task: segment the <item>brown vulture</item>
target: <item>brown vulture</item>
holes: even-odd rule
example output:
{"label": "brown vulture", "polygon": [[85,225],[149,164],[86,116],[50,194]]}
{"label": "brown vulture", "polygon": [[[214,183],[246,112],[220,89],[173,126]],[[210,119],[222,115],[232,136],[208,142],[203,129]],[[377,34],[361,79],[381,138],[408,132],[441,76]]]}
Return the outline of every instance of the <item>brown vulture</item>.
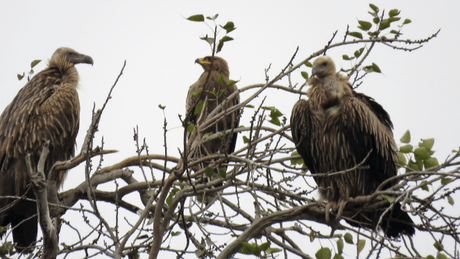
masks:
{"label": "brown vulture", "polygon": [[[372,98],[360,93],[355,92],[348,81],[348,77],[336,73],[336,69],[333,60],[325,55],[316,59],[313,63],[312,76],[307,83],[311,86],[307,92],[308,100],[299,100],[293,108],[291,116],[291,129],[296,148],[316,181],[321,196],[328,201],[326,208],[326,218],[328,219],[329,208],[338,209],[337,217],[339,219],[346,204],[355,197],[369,195],[375,192],[381,183],[388,179],[397,175],[397,169],[395,164],[397,160],[396,147],[392,131],[393,125],[387,112]],[[400,234],[414,235],[413,222],[407,213],[402,210],[399,203],[395,203],[390,217],[385,216],[380,226],[388,237],[396,237]],[[354,226],[361,226],[374,229],[384,209],[371,211],[362,211],[350,221],[346,221]],[[342,171],[354,167],[364,161],[363,165],[356,169],[345,173],[328,176],[313,176],[317,174],[327,174]],[[394,181],[382,186],[385,190],[398,182]]]}
{"label": "brown vulture", "polygon": [[[24,156],[31,153],[31,160],[35,170],[45,141],[50,140],[49,148],[50,152],[47,158],[44,172],[47,176],[53,164],[58,161],[65,161],[74,156],[76,138],[79,127],[79,121],[80,105],[77,91],[79,76],[74,65],[79,63],[94,64],[91,57],[78,53],[72,49],[63,47],[56,50],[49,61],[48,67],[33,77],[18,93],[10,104],[5,108],[0,118],[0,196],[16,196],[17,198],[0,199],[0,226],[6,226],[11,223],[13,230],[13,236],[17,251],[29,250],[36,240],[37,230],[37,210],[35,202],[27,201],[18,197],[23,197],[31,199],[35,198],[33,191],[28,187],[29,179]],[[57,176],[56,182],[57,188],[62,186],[66,172],[62,171]],[[0,233],[1,238],[5,233]]]}
{"label": "brown vulture", "polygon": [[[220,107],[217,113],[228,110],[232,106],[239,104],[239,95],[234,96],[231,100],[227,97],[239,90],[236,85],[227,86],[227,81],[229,81],[229,69],[226,61],[219,57],[206,56],[206,57],[194,60],[203,67],[204,71],[199,78],[189,89],[186,102],[186,109],[188,121],[195,126],[203,124],[208,118],[209,114],[213,112],[216,108]],[[237,138],[237,133],[229,133],[211,140],[201,143],[202,138],[207,134],[215,133],[233,129],[238,127],[239,123],[239,110],[221,117],[216,123],[202,131],[200,136],[195,139],[196,145],[192,145],[191,156],[192,160],[200,158],[217,153],[222,154],[230,154],[234,151]],[[206,168],[213,162],[207,161],[200,164],[199,168]],[[219,81],[217,78],[222,74],[225,80]],[[202,109],[196,108],[198,103],[199,108],[203,104]]]}

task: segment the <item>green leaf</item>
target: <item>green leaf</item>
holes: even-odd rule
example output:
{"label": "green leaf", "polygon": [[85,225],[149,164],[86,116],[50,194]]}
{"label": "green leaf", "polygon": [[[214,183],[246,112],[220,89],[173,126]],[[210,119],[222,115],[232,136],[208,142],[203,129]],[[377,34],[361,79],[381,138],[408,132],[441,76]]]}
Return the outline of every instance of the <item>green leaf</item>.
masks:
{"label": "green leaf", "polygon": [[429,255],[425,258],[428,259],[435,259],[435,257],[431,255]]}
{"label": "green leaf", "polygon": [[198,15],[193,15],[187,18],[187,20],[193,21],[196,22],[202,22],[206,19],[204,19],[204,15],[200,14],[196,14]]}
{"label": "green leaf", "polygon": [[376,17],[374,19],[373,17],[373,21],[376,25],[377,24],[380,22],[380,18]]}
{"label": "green leaf", "polygon": [[215,52],[219,53],[223,47],[224,43],[224,42],[231,41],[234,39],[228,36],[224,36],[221,40],[220,38],[217,48],[217,51]]}
{"label": "green leaf", "polygon": [[360,26],[357,27],[361,29],[361,30],[368,31],[372,26],[372,24],[371,23],[366,21],[358,20],[358,22]]}
{"label": "green leaf", "polygon": [[242,242],[242,247],[241,247],[239,252],[246,254],[260,255],[260,250],[256,243],[251,244],[246,242]]}
{"label": "green leaf", "polygon": [[360,48],[360,49],[354,52],[354,56],[357,58],[359,58],[359,57],[362,53],[364,49],[365,48]]}
{"label": "green leaf", "polygon": [[[293,165],[297,165],[295,164],[303,165],[304,163],[303,159],[301,158],[297,159],[291,159],[290,161],[292,166]],[[296,151],[295,151],[291,153],[291,156],[296,156],[300,154]]]}
{"label": "green leaf", "polygon": [[390,17],[392,17],[396,16],[400,14],[400,11],[397,9],[393,9],[388,12],[390,13],[388,13]]}
{"label": "green leaf", "polygon": [[447,196],[448,202],[449,204],[453,206],[454,204],[454,199],[449,195]]}
{"label": "green leaf", "polygon": [[379,27],[379,30],[384,30],[390,27],[390,21],[388,19],[384,19],[381,23]]}
{"label": "green leaf", "polygon": [[173,236],[177,236],[181,234],[181,231],[172,231],[171,234]]}
{"label": "green leaf", "polygon": [[426,181],[422,181],[421,185],[420,185],[422,190],[427,191],[429,191],[428,184],[429,183],[425,180]]}
{"label": "green leaf", "polygon": [[18,74],[17,73],[17,77],[19,81],[22,80],[25,75],[24,71],[22,75]]}
{"label": "green leaf", "polygon": [[444,185],[445,185],[452,181],[452,178],[444,177],[442,178],[441,179],[441,184]]}
{"label": "green leaf", "polygon": [[212,45],[214,42],[214,38],[210,37],[209,38],[207,34],[206,36],[202,37],[199,38],[205,41],[209,43],[208,44]]}
{"label": "green leaf", "polygon": [[433,245],[438,251],[442,251],[443,247],[442,246],[439,242],[435,242]]}
{"label": "green leaf", "polygon": [[304,79],[308,80],[309,79],[308,74],[309,73],[305,71],[301,71],[301,74]]}
{"label": "green leaf", "polygon": [[365,245],[365,241],[364,239],[360,239],[358,240],[357,249],[357,253],[359,254],[363,249]]}
{"label": "green leaf", "polygon": [[348,55],[344,54],[343,56],[342,54],[342,58],[345,60],[352,60],[356,57],[351,57],[351,59]]}
{"label": "green leaf", "polygon": [[[203,108],[203,100],[200,100],[195,107],[194,114],[195,115],[196,115],[201,112]],[[204,106],[205,108],[207,105],[207,101],[206,104]]]}
{"label": "green leaf", "polygon": [[214,21],[215,20],[216,20],[219,15],[220,14],[215,14],[215,15],[211,17],[209,16],[206,17],[206,19]]}
{"label": "green leaf", "polygon": [[247,136],[243,136],[243,142],[245,143],[249,143],[249,138]]}
{"label": "green leaf", "polygon": [[448,257],[444,254],[443,253],[439,253],[436,258],[437,259],[448,259]]}
{"label": "green leaf", "polygon": [[437,158],[433,157],[431,157],[425,160],[424,161],[424,165],[425,169],[428,169],[432,167],[440,165],[439,164]]}
{"label": "green leaf", "polygon": [[410,132],[408,129],[403,135],[400,140],[403,143],[410,143],[411,139]]}
{"label": "green leaf", "polygon": [[409,19],[405,19],[403,23],[403,24],[407,24],[411,23],[411,20]]}
{"label": "green leaf", "polygon": [[348,32],[348,35],[361,39],[363,39],[363,37],[361,33],[359,32]]}
{"label": "green leaf", "polygon": [[412,152],[413,148],[414,147],[410,144],[405,144],[407,145],[404,145],[399,148],[400,152],[404,153],[408,153]]}
{"label": "green leaf", "polygon": [[430,154],[429,150],[428,150],[424,147],[418,147],[417,149],[416,147],[413,153],[414,153],[414,157],[416,161],[421,161],[430,158],[431,154]]}
{"label": "green leaf", "polygon": [[221,26],[222,28],[226,30],[227,34],[232,31],[236,29],[233,22],[232,21],[228,21],[224,26]]}
{"label": "green leaf", "polygon": [[315,255],[316,259],[330,259],[331,257],[331,252],[329,248],[325,247],[320,249],[315,253]]}
{"label": "green leaf", "polygon": [[353,241],[352,235],[348,232],[346,234],[345,232],[344,238],[345,242],[349,244],[354,244]]}
{"label": "green leaf", "polygon": [[333,258],[334,259],[344,259],[344,257],[343,256],[339,254],[335,254]]}
{"label": "green leaf", "polygon": [[419,147],[424,147],[428,150],[431,150],[434,144],[434,140],[433,138],[429,138],[427,139],[421,140],[423,141],[419,143]]}
{"label": "green leaf", "polygon": [[281,116],[284,114],[282,113],[277,109],[273,107],[271,110],[270,116],[277,117]]}
{"label": "green leaf", "polygon": [[211,167],[206,167],[204,171],[206,176],[209,178],[211,178],[213,175],[213,168]]}
{"label": "green leaf", "polygon": [[403,153],[399,152],[397,152],[398,161],[396,161],[396,164],[401,166],[405,166],[406,164],[406,159]]}
{"label": "green leaf", "polygon": [[421,169],[419,165],[410,159],[407,165],[409,168],[415,171],[420,171]]}
{"label": "green leaf", "polygon": [[219,168],[218,173],[218,175],[222,178],[226,178],[226,174],[227,168],[225,167],[221,168]]}
{"label": "green leaf", "polygon": [[204,88],[199,88],[199,90],[197,92],[193,91],[191,91],[192,96],[196,96],[200,94],[201,94],[201,93],[203,89]]}
{"label": "green leaf", "polygon": [[214,133],[212,132],[208,132],[206,133],[202,136],[202,140],[204,140],[208,137]]}
{"label": "green leaf", "polygon": [[343,252],[344,243],[342,239],[340,238],[336,241],[337,245],[338,254],[342,254]]}
{"label": "green leaf", "polygon": [[307,61],[307,62],[304,63],[304,65],[311,68],[312,66],[312,64],[311,63]]}
{"label": "green leaf", "polygon": [[227,86],[227,87],[231,86],[237,83],[238,82],[239,82],[239,80],[237,81],[233,80],[229,80],[226,82]]}
{"label": "green leaf", "polygon": [[372,65],[367,66],[363,67],[363,70],[368,73],[374,72],[381,73],[381,71],[379,67],[374,63],[372,63]]}
{"label": "green leaf", "polygon": [[223,82],[225,78],[224,74],[222,73],[220,73],[216,80],[217,83],[219,84],[223,83]]}
{"label": "green leaf", "polygon": [[260,250],[262,251],[266,251],[270,246],[270,242],[268,241],[269,242],[262,243],[259,247]]}
{"label": "green leaf", "polygon": [[254,108],[254,105],[246,104],[248,105],[245,105],[246,108]]}
{"label": "green leaf", "polygon": [[278,126],[282,125],[281,124],[280,119],[279,121],[279,117],[283,115],[279,110],[274,107],[272,107],[271,110],[270,114],[271,120],[268,121]]}
{"label": "green leaf", "polygon": [[275,253],[280,252],[283,250],[279,248],[269,248],[264,251],[268,254],[272,254]]}
{"label": "green leaf", "polygon": [[191,122],[187,127],[187,132],[192,133],[195,127]]}
{"label": "green leaf", "polygon": [[218,98],[223,94],[224,90],[219,90],[217,93],[214,89],[212,92],[212,94],[217,98]]}
{"label": "green leaf", "polygon": [[398,17],[391,17],[393,18],[388,18],[388,22],[391,23],[397,21],[398,21],[402,18]]}
{"label": "green leaf", "polygon": [[169,206],[170,204],[171,206],[172,200],[174,196],[179,190],[178,188],[173,188],[170,192],[170,193],[167,198],[166,201],[166,202]]}
{"label": "green leaf", "polygon": [[379,11],[379,9],[376,5],[372,4],[369,4],[370,8],[376,13],[380,12]]}
{"label": "green leaf", "polygon": [[37,59],[38,60],[34,60],[32,61],[30,66],[32,67],[30,68],[34,68],[37,64],[41,62],[41,60]]}

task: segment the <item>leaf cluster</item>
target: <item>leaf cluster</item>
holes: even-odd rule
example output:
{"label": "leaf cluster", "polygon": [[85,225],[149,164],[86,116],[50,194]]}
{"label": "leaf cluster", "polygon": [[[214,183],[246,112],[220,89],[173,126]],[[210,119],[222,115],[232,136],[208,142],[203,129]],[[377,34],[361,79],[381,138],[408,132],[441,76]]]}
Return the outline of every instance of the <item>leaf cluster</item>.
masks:
{"label": "leaf cluster", "polygon": [[202,14],[197,14],[188,17],[187,20],[197,22],[201,22],[212,21],[215,25],[213,30],[214,34],[214,36],[210,36],[206,35],[199,38],[207,42],[211,47],[214,50],[216,46],[216,42],[217,40],[216,38],[220,31],[224,30],[225,31],[225,35],[221,37],[218,41],[216,52],[217,54],[221,51],[223,47],[225,42],[233,41],[233,38],[227,35],[236,29],[236,28],[233,22],[231,21],[226,22],[225,25],[219,25],[220,29],[221,30],[217,31],[217,26],[215,22],[219,15],[217,13],[213,16],[206,16],[206,17]]}

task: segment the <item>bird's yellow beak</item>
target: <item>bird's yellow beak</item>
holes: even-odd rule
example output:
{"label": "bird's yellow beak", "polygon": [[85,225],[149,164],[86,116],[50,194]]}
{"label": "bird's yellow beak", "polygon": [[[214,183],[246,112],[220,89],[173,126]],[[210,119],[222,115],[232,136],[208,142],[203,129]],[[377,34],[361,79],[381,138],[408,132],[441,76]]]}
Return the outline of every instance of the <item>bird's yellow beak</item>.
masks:
{"label": "bird's yellow beak", "polygon": [[204,64],[210,64],[210,62],[209,61],[205,61],[203,58],[199,58],[195,60],[195,63]]}

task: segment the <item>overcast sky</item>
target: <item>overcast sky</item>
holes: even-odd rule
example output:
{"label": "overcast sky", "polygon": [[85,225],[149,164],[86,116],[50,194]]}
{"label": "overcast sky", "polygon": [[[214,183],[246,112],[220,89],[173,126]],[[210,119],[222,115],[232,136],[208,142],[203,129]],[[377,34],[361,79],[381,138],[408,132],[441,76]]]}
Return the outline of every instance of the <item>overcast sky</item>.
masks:
{"label": "overcast sky", "polygon": [[[182,129],[177,114],[185,114],[185,100],[188,88],[202,74],[202,68],[194,63],[195,58],[210,55],[210,47],[198,37],[213,33],[205,24],[187,21],[183,18],[200,13],[211,16],[218,13],[217,23],[222,25],[232,20],[238,28],[230,34],[235,40],[226,44],[222,52],[218,54],[228,61],[231,79],[240,80],[238,87],[265,82],[264,69],[271,65],[270,76],[274,77],[287,63],[298,46],[299,50],[295,64],[324,46],[337,29],[337,39],[341,39],[348,23],[351,31],[356,30],[357,20],[370,20],[368,1],[128,1],[2,1],[0,5],[0,110],[7,106],[27,80],[17,81],[16,74],[28,71],[30,62],[35,59],[48,60],[57,47],[66,46],[94,58],[94,66],[78,65],[80,76],[81,125],[78,140],[79,150],[90,121],[94,102],[97,108],[102,105],[125,60],[128,64],[103,115],[96,140],[97,144],[104,136],[105,148],[121,150],[119,154],[106,158],[107,164],[134,155],[133,129],[138,124],[141,138],[145,137],[150,146],[151,153],[163,153],[163,114],[157,104],[166,105],[165,113],[168,123],[169,153],[178,157],[177,148],[181,148]],[[441,163],[451,151],[460,145],[460,122],[458,72],[460,18],[458,14],[460,1],[418,1],[372,1],[381,9],[389,10],[395,8],[402,10],[401,17],[411,19],[412,23],[403,28],[403,38],[419,39],[427,37],[441,29],[439,36],[415,52],[396,51],[384,46],[377,45],[366,63],[376,62],[384,74],[370,74],[358,90],[376,99],[389,113],[395,126],[394,134],[397,141],[408,128],[412,131],[413,140],[430,137],[435,137],[436,155]],[[267,94],[266,105],[276,106],[288,119],[293,105],[299,96],[270,91],[255,100],[255,105]],[[350,62],[341,60],[342,54],[352,54],[357,46],[327,52],[335,60],[337,68],[351,66]],[[65,185],[65,189],[75,186],[84,180],[83,172],[76,171]],[[46,61],[36,66],[36,73],[46,66]],[[293,80],[302,82],[299,70]],[[249,124],[243,118],[241,124]]]}

